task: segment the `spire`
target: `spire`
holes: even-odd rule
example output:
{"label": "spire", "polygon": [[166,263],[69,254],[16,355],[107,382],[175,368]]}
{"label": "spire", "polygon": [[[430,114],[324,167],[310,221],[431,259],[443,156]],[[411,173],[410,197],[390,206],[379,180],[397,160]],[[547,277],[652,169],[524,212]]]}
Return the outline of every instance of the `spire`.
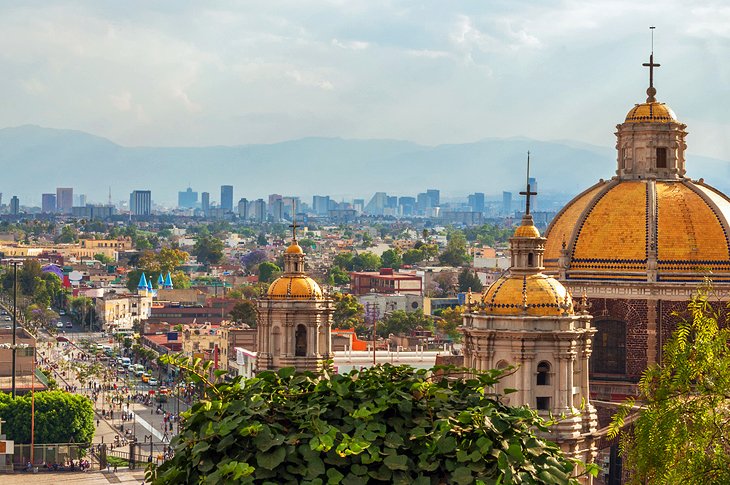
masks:
{"label": "spire", "polygon": [[164,284],[164,279],[162,275],[162,273],[160,273],[158,277],[157,284],[158,288],[161,288]]}
{"label": "spire", "polygon": [[526,183],[526,190],[519,193],[521,195],[526,195],[526,207],[525,214],[526,216],[530,215],[530,199],[532,195],[537,195],[536,190],[535,192],[531,191],[530,176],[529,178],[530,172],[530,153],[528,150],[527,155],[527,160]]}
{"label": "spire", "polygon": [[147,290],[147,281],[146,277],[144,273],[142,273],[138,285],[138,290]]}
{"label": "spire", "polygon": [[296,234],[296,230],[299,226],[296,222],[296,206],[295,201],[296,200],[292,199],[292,224],[289,226],[292,230],[292,245],[298,244],[297,241]]}
{"label": "spire", "polygon": [[171,277],[171,273],[168,271],[166,276],[164,280],[163,287],[166,289],[173,289],[173,283]]}
{"label": "spire", "polygon": [[660,67],[660,64],[654,63],[653,58],[653,35],[655,27],[651,26],[650,28],[651,32],[651,51],[649,63],[643,63],[642,65],[645,67],[649,67],[649,87],[646,92],[648,96],[646,103],[652,103],[656,102],[656,90],[653,85],[653,71],[655,67]]}

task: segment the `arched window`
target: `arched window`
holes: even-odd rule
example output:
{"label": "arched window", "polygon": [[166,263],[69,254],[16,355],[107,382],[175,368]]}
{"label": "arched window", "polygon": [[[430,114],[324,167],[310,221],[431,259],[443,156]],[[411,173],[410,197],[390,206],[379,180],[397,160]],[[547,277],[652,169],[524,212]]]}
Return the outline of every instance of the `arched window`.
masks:
{"label": "arched window", "polygon": [[591,372],[597,374],[607,374],[622,375],[626,373],[626,325],[624,322],[615,320],[603,320],[593,323],[598,330],[594,337],[593,353],[590,359]]}
{"label": "arched window", "polygon": [[529,251],[527,261],[527,266],[529,267],[533,267],[534,265],[534,255],[531,251],[530,253]]}
{"label": "arched window", "polygon": [[497,364],[497,369],[504,369],[508,367],[510,365],[504,360],[500,360]]}
{"label": "arched window", "polygon": [[301,324],[297,326],[295,336],[295,356],[307,356],[307,331],[304,325]]}
{"label": "arched window", "polygon": [[550,371],[551,367],[549,363],[545,361],[543,361],[538,364],[537,369],[537,385],[550,385]]}

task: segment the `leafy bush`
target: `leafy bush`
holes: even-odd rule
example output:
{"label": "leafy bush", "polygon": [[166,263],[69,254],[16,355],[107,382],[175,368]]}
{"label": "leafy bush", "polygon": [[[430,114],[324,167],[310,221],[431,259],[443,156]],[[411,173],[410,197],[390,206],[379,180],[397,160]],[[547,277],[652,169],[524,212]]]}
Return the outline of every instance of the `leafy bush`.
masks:
{"label": "leafy bush", "polygon": [[546,424],[528,407],[507,407],[491,390],[502,374],[499,370],[487,371],[467,380],[446,378],[444,368],[435,374],[406,366],[396,367],[387,364],[358,372],[321,378],[311,373],[295,374],[292,368],[259,373],[256,378],[237,380],[208,389],[213,399],[199,402],[186,414],[183,431],[173,440],[174,458],[157,467],[151,464],[147,477],[157,484],[282,483],[323,484],[407,483],[424,484],[488,482],[550,484],[578,483],[570,476],[575,465],[563,456],[557,446],[536,436],[535,430],[546,431]]}

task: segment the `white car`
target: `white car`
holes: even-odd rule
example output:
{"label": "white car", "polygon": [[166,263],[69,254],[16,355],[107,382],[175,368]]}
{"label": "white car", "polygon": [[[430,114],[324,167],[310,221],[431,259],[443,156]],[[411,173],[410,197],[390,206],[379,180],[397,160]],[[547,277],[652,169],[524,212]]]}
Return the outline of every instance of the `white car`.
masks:
{"label": "white car", "polygon": [[158,382],[156,378],[150,378],[148,382],[149,385],[152,386],[157,386],[158,384]]}
{"label": "white car", "polygon": [[61,316],[64,316],[66,314],[65,310],[59,310],[58,314]]}
{"label": "white car", "polygon": [[64,326],[63,322],[60,322],[60,321],[56,323],[56,327],[59,328],[63,328]]}

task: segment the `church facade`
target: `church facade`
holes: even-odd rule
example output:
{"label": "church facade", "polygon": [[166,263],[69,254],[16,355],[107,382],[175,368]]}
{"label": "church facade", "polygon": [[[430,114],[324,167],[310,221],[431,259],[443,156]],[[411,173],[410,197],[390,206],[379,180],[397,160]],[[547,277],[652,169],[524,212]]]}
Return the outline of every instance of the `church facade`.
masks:
{"label": "church facade", "polygon": [[[689,299],[706,278],[711,280],[714,292],[725,298],[730,291],[730,198],[702,180],[692,180],[686,176],[686,125],[680,122],[670,107],[657,101],[653,80],[653,54],[648,65],[652,73],[646,102],[633,106],[616,131],[617,167],[615,176],[609,180],[602,180],[576,197],[559,212],[546,231],[545,270],[566,286],[573,295],[586,295],[597,333],[594,340],[590,371],[592,396],[598,400],[617,401],[636,393],[636,384],[647,365],[661,361],[662,347],[676,327],[679,317],[673,313],[684,311]],[[601,423],[609,416],[605,412]]]}

